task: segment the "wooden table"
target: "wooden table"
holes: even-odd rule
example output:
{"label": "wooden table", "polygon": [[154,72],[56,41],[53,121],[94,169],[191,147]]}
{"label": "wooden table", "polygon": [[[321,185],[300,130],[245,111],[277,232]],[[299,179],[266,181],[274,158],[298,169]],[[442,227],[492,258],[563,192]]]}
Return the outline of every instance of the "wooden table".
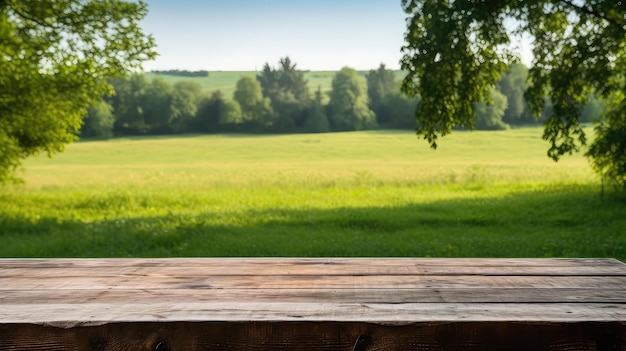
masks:
{"label": "wooden table", "polygon": [[0,350],[348,350],[626,350],[626,264],[611,259],[264,259],[0,259]]}

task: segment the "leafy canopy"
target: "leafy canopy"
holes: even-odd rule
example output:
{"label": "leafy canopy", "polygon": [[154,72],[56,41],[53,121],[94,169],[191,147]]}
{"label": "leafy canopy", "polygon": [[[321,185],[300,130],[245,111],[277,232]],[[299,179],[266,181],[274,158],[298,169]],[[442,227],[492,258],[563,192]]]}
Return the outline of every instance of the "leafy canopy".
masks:
{"label": "leafy canopy", "polygon": [[234,100],[239,103],[241,110],[243,121],[257,123],[264,126],[271,125],[271,120],[269,119],[272,113],[271,103],[268,97],[264,97],[261,84],[256,78],[249,76],[244,76],[237,81],[236,88],[233,95]]}
{"label": "leafy canopy", "polygon": [[63,150],[65,144],[75,139],[88,108],[100,101],[102,95],[112,92],[105,78],[124,74],[141,68],[141,62],[155,57],[153,37],[143,34],[138,22],[147,14],[147,6],[144,2],[113,0],[103,1],[89,0],[2,0],[0,4],[0,184],[14,179],[14,174],[24,158],[43,152],[52,154]]}
{"label": "leafy canopy", "polygon": [[[504,70],[518,59],[511,48],[512,38],[525,34],[534,40],[534,63],[530,70],[526,100],[532,113],[538,115],[542,112],[546,93],[555,105],[545,124],[544,139],[551,143],[547,154],[556,161],[563,155],[578,151],[579,146],[587,142],[579,121],[581,111],[591,91],[602,98],[613,102],[607,111],[624,111],[624,99],[616,97],[616,93],[626,91],[626,1],[608,0],[579,1],[575,0],[402,0],[403,8],[409,16],[401,67],[409,73],[403,81],[403,92],[422,99],[416,111],[417,131],[436,149],[438,136],[449,134],[454,126],[475,127],[475,115],[472,107],[474,102],[483,101],[490,102],[490,88],[495,85]],[[623,120],[626,116],[621,113],[619,119]]]}
{"label": "leafy canopy", "polygon": [[357,73],[354,69],[348,67],[344,67],[334,75],[332,82],[332,89],[329,95],[329,118],[331,123],[335,129],[344,131],[370,129],[376,127],[376,121],[374,112],[369,109],[366,80]]}

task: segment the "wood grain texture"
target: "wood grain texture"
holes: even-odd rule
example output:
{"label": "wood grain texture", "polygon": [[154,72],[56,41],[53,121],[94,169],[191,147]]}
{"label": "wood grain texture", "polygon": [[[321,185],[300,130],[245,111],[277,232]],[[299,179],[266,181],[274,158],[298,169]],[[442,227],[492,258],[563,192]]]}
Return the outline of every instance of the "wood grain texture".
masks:
{"label": "wood grain texture", "polygon": [[26,302],[30,304],[51,304],[71,302],[75,304],[84,304],[93,302],[106,303],[116,303],[130,296],[143,303],[166,303],[173,300],[179,303],[206,302],[240,302],[245,301],[268,302],[296,302],[300,303],[332,299],[333,303],[387,303],[391,304],[404,303],[571,303],[626,303],[623,289],[602,289],[589,287],[585,288],[545,288],[541,289],[531,288],[471,288],[437,289],[432,288],[416,289],[380,289],[372,288],[336,289],[217,289],[129,289],[125,290],[113,289],[102,290],[95,293],[79,289],[64,289],[62,293],[51,293],[49,289],[15,290],[1,290],[0,295],[0,305],[20,304]]}
{"label": "wood grain texture", "polygon": [[477,289],[492,288],[529,288],[533,289],[552,288],[575,288],[620,289],[626,286],[626,276],[560,276],[436,276],[322,276],[301,275],[283,276],[208,276],[199,274],[191,276],[165,276],[155,275],[129,276],[125,275],[111,276],[88,275],[59,277],[46,275],[36,278],[0,278],[0,290],[32,289],[53,290],[59,293],[67,289],[93,291],[109,290],[176,289],[202,290],[221,289],[379,289],[440,289],[473,288]]}
{"label": "wood grain texture", "polygon": [[[34,268],[47,269],[58,269],[62,272],[71,267],[71,272],[78,272],[82,269],[89,270],[95,268],[102,272],[129,273],[157,270],[166,274],[185,275],[199,268],[207,275],[288,275],[295,274],[318,275],[394,275],[413,274],[436,275],[542,275],[626,275],[626,266],[615,259],[447,259],[431,258],[417,259],[395,258],[252,258],[182,258],[160,259],[119,259],[0,259],[1,274],[11,275],[17,272],[38,272]],[[12,268],[19,269],[12,272]]]}
{"label": "wood grain texture", "polygon": [[378,303],[337,303],[315,302],[297,303],[275,302],[264,303],[254,302],[209,302],[195,303],[172,301],[164,303],[146,303],[137,301],[132,303],[91,303],[79,305],[69,303],[63,304],[14,304],[5,306],[0,312],[0,319],[6,323],[31,323],[67,328],[123,322],[176,322],[181,321],[200,322],[205,321],[228,322],[263,321],[271,322],[300,321],[330,322],[334,321],[349,322],[357,322],[361,321],[385,325],[404,325],[421,322],[435,322],[450,323],[459,321],[496,322],[545,322],[549,323],[606,322],[625,323],[626,315],[623,304],[568,304],[536,303],[528,304],[490,303],[410,303],[400,304]]}
{"label": "wood grain texture", "polygon": [[373,340],[366,350],[501,350],[520,349],[555,350],[626,350],[626,265],[613,259],[479,259],[257,258],[197,259],[0,259],[0,350],[350,350],[359,334],[368,334]]}
{"label": "wood grain texture", "polygon": [[[187,351],[214,350],[247,351],[285,350],[300,351],[326,350],[331,351],[350,351],[359,335],[367,335],[372,342],[364,349],[368,351],[419,351],[547,350],[580,350],[621,351],[625,350],[626,331],[612,324],[588,323],[559,325],[555,324],[517,323],[471,323],[462,322],[449,324],[423,323],[406,326],[385,326],[363,323],[314,323],[308,322],[258,323],[214,323],[210,322],[194,323],[177,322],[173,323],[114,323],[101,326],[66,329],[34,325],[0,325],[0,349],[7,351],[28,350],[49,350],[116,351],[129,350],[152,351]],[[25,346],[36,344],[37,348]]]}

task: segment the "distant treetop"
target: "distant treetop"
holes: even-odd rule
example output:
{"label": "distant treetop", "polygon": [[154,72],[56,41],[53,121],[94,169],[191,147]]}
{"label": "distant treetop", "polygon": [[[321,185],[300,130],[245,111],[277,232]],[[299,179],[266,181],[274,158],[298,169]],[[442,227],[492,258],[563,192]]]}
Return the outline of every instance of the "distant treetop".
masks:
{"label": "distant treetop", "polygon": [[150,71],[153,73],[165,75],[179,76],[186,77],[208,77],[209,75],[209,71],[203,70],[193,71],[185,70],[181,70],[175,69],[177,70],[161,70],[163,71],[156,70]]}

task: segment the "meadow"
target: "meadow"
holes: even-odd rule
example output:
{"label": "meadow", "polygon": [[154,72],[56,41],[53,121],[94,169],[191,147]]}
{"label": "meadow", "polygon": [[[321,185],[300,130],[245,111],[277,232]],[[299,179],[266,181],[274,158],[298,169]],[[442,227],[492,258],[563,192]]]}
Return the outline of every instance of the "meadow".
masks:
{"label": "meadow", "polygon": [[582,155],[575,155],[554,163],[546,157],[547,144],[541,140],[541,128],[526,128],[495,132],[456,132],[442,139],[436,152],[411,132],[389,131],[287,135],[195,135],[171,137],[130,138],[77,142],[52,159],[42,156],[27,160],[20,174],[26,183],[0,187],[0,257],[76,257],[281,256],[510,257],[613,257],[626,261],[626,200],[610,193],[601,199],[599,182]]}

